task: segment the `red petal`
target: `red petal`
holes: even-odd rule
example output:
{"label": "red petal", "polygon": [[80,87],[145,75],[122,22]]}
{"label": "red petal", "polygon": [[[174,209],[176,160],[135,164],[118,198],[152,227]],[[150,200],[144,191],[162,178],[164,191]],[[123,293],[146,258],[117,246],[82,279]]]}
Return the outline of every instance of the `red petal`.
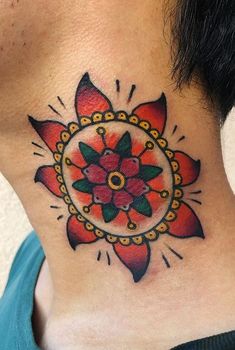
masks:
{"label": "red petal", "polygon": [[157,129],[161,135],[162,134],[163,134],[166,122],[167,114],[166,103],[166,99],[164,94],[163,92],[161,96],[158,100],[151,102],[141,104],[135,108],[132,112],[133,114],[137,115],[140,119],[148,121],[151,125],[151,128]]}
{"label": "red petal", "polygon": [[135,157],[130,157],[132,158],[124,158],[121,163],[120,170],[126,177],[130,177],[135,176],[139,173],[139,159]]}
{"label": "red petal", "polygon": [[94,164],[92,164],[87,167],[83,169],[83,172],[90,182],[94,183],[101,184],[105,183],[107,175],[106,171],[99,166]]}
{"label": "red petal", "polygon": [[67,224],[67,234],[69,242],[71,246],[74,250],[78,244],[85,244],[94,242],[98,239],[96,235],[91,231],[89,231],[84,227],[84,223],[78,221],[75,215],[73,215],[69,217]]}
{"label": "red petal", "polygon": [[123,264],[130,270],[133,275],[133,278],[135,282],[137,282],[142,278],[146,271],[148,267],[150,259],[150,248],[148,243],[145,241],[142,245],[138,245],[132,244],[128,246],[123,246],[122,244],[118,243],[114,244],[113,247],[115,252]]}
{"label": "red petal", "polygon": [[133,197],[128,193],[124,190],[121,190],[117,192],[114,192],[113,200],[114,204],[116,207],[124,210],[128,210],[129,209],[129,205],[133,202]]}
{"label": "red petal", "polygon": [[94,86],[90,80],[88,73],[86,73],[81,80],[78,86],[75,99],[75,106],[78,118],[79,120],[79,116],[91,116],[95,111],[104,112],[113,108],[110,102],[105,95],[104,95]]}
{"label": "red petal", "polygon": [[130,193],[135,196],[140,196],[149,191],[149,185],[148,187],[142,179],[134,178],[132,178],[127,180],[126,190]]}
{"label": "red petal", "polygon": [[177,215],[175,221],[169,223],[169,232],[170,234],[179,238],[183,238],[194,237],[194,236],[204,238],[204,235],[202,227],[200,222],[197,216],[190,206],[182,201],[180,208],[176,211]]}
{"label": "red petal", "polygon": [[95,186],[93,190],[94,199],[95,203],[99,203],[106,204],[111,202],[112,196],[112,191],[108,186],[104,185],[99,185],[101,186]]}
{"label": "red petal", "polygon": [[106,150],[102,156],[100,157],[100,161],[99,161],[101,166],[103,167],[108,171],[112,171],[117,169],[119,162],[120,156],[116,153],[115,153],[110,150]]}
{"label": "red petal", "polygon": [[66,130],[66,126],[61,123],[52,121],[38,121],[31,117],[29,117],[29,120],[34,129],[49,148],[52,152],[56,151],[56,143],[60,141],[60,135],[62,131]]}
{"label": "red petal", "polygon": [[200,171],[200,160],[194,161],[191,157],[184,153],[180,151],[176,151],[175,154],[175,159],[179,164],[179,173],[182,177],[182,181],[181,185],[184,186],[189,185],[196,181],[199,175]]}
{"label": "red petal", "polygon": [[58,175],[53,167],[54,166],[43,166],[39,168],[38,167],[34,180],[36,182],[40,182],[46,186],[48,190],[58,197],[63,197],[63,195],[61,191],[60,190],[60,184],[57,180],[56,176]]}

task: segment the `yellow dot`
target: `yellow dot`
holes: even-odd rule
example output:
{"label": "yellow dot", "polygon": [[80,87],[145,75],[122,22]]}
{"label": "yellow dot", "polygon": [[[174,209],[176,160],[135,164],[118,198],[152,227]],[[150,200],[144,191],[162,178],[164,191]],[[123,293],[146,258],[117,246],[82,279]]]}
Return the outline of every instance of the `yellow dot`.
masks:
{"label": "yellow dot", "polygon": [[147,149],[148,149],[152,150],[154,147],[154,143],[150,141],[147,141],[145,145]]}
{"label": "yellow dot", "polygon": [[67,165],[71,165],[72,164],[71,160],[67,157],[65,160],[65,162]]}
{"label": "yellow dot", "polygon": [[162,198],[167,198],[169,196],[169,192],[167,190],[163,190],[163,192],[162,190],[160,194]]}
{"label": "yellow dot", "polygon": [[127,225],[130,230],[135,230],[137,226],[135,223],[131,222],[129,222],[128,225]]}
{"label": "yellow dot", "polygon": [[83,210],[85,213],[89,213],[90,212],[90,208],[88,206],[84,206],[83,209]]}
{"label": "yellow dot", "polygon": [[99,135],[104,135],[106,132],[105,128],[103,127],[98,127],[96,130]]}

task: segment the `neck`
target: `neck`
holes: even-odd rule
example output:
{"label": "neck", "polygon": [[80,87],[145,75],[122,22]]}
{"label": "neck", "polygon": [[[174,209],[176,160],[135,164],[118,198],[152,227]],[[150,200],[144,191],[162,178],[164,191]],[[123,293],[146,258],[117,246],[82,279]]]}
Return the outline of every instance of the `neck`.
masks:
{"label": "neck", "polygon": [[[27,56],[23,51],[20,61],[17,55],[14,67],[8,61],[4,64],[2,87],[0,97],[3,102],[4,130],[0,134],[3,145],[2,170],[17,191],[41,240],[48,263],[41,272],[36,291],[36,316],[42,320],[42,347],[50,349],[76,348],[79,344],[82,349],[104,348],[115,349],[125,346],[139,350],[146,348],[146,338],[149,342],[149,349],[155,349],[157,343],[160,349],[165,349],[178,343],[228,330],[234,326],[230,311],[234,303],[232,292],[233,243],[235,200],[227,180],[223,165],[220,141],[220,132],[216,118],[216,112],[205,102],[203,88],[193,84],[179,93],[170,78],[170,48],[163,35],[164,25],[161,0],[157,6],[154,1],[140,2],[134,7],[132,2],[115,2],[99,1],[99,6],[94,2],[84,2],[84,6],[71,4],[65,12],[62,1],[52,2],[40,20],[40,26],[29,32]],[[74,109],[74,97],[77,84],[87,70],[92,82],[112,103],[113,111],[125,110],[129,114],[139,105],[148,101],[157,101],[164,92],[167,103],[167,118],[164,132],[161,136],[168,141],[168,149],[186,153],[194,160],[201,160],[201,170],[193,178],[193,183],[183,187],[183,200],[196,214],[202,228],[198,224],[194,232],[191,217],[184,233],[189,239],[181,239],[179,231],[187,220],[183,220],[172,230],[173,234],[161,234],[159,240],[151,243],[151,259],[146,272],[136,284],[132,279],[133,268],[128,268],[123,264],[111,245],[102,239],[92,244],[80,244],[74,252],[69,245],[66,236],[67,207],[62,206],[60,200],[47,193],[45,187],[33,183],[33,177],[37,167],[52,163],[50,151],[43,159],[28,159],[28,144],[38,136],[27,122],[25,116],[27,112],[43,117],[47,112],[44,107],[56,96],[60,95],[66,103],[62,118],[56,114],[49,118],[67,124],[72,121],[77,122]],[[59,207],[64,220],[55,221],[54,215],[47,209],[54,203]],[[118,141],[127,129],[121,125],[111,129]],[[11,103],[13,96],[19,116],[13,127]],[[77,145],[81,140],[85,143],[92,141],[92,131],[75,140]],[[21,153],[16,162],[11,145],[12,137]],[[142,137],[128,129],[131,140],[141,144]],[[61,338],[62,328],[71,330],[72,335]],[[161,334],[157,333],[152,324],[161,324]],[[186,172],[186,177],[192,176],[191,165]],[[24,126],[24,139],[17,131]],[[57,12],[56,20],[51,21],[51,14]],[[170,188],[168,169],[165,181]],[[25,103],[25,96],[30,87],[30,95]],[[38,133],[37,122],[30,120]],[[164,172],[164,160],[158,167]],[[70,179],[70,173],[66,173],[65,180]],[[136,89],[129,92],[134,84]],[[192,312],[195,319],[192,325]],[[24,183],[28,184],[26,193]],[[18,12],[26,10],[20,7]],[[155,219],[159,212],[150,219]]]}

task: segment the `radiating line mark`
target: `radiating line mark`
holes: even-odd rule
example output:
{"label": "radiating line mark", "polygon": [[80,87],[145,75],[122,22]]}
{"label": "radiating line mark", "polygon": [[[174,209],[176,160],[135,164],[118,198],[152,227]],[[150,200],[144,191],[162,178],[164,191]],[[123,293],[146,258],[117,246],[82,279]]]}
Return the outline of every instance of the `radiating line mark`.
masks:
{"label": "radiating line mark", "polygon": [[63,116],[53,107],[53,106],[49,104],[48,107],[55,113],[61,117]]}
{"label": "radiating line mark", "polygon": [[60,207],[55,205],[51,205],[50,208],[54,209],[58,209],[62,207]]}
{"label": "radiating line mark", "polygon": [[181,260],[183,260],[183,257],[171,247],[169,245],[165,244],[168,249],[176,256]]}
{"label": "radiating line mark", "polygon": [[178,139],[177,143],[183,141],[186,137],[184,135],[182,136]]}
{"label": "radiating line mark", "polygon": [[35,142],[32,142],[33,145],[41,149],[46,151],[46,149],[40,145]]}
{"label": "radiating line mark", "polygon": [[179,126],[175,125],[173,131],[172,130],[172,134],[173,136],[176,131],[178,127]]}
{"label": "radiating line mark", "polygon": [[198,200],[190,198],[185,198],[196,203],[200,205],[202,205],[202,202]]}
{"label": "radiating line mark", "polygon": [[107,261],[108,261],[108,265],[111,265],[111,261],[109,253],[106,251]]}
{"label": "radiating line mark", "polygon": [[66,107],[64,103],[60,97],[61,96],[57,96],[57,98],[60,103],[64,108],[65,110],[66,108]]}
{"label": "radiating line mark", "polygon": [[100,261],[101,255],[101,251],[99,250],[97,257],[97,261]]}
{"label": "radiating line mark", "polygon": [[37,152],[33,152],[33,155],[40,156],[40,157],[44,157],[45,156]]}
{"label": "radiating line mark", "polygon": [[116,90],[119,94],[120,90],[120,82],[117,78],[116,83]]}
{"label": "radiating line mark", "polygon": [[166,257],[162,252],[161,255],[162,253],[162,258],[167,268],[170,268],[171,267],[169,262]]}
{"label": "radiating line mark", "polygon": [[134,92],[136,88],[136,86],[137,85],[133,84],[129,93],[128,100],[128,104],[130,102],[133,96]]}
{"label": "radiating line mark", "polygon": [[200,190],[197,191],[189,192],[191,194],[199,194],[203,192]]}
{"label": "radiating line mark", "polygon": [[57,220],[59,220],[63,218],[64,216],[63,215],[59,215],[57,218]]}

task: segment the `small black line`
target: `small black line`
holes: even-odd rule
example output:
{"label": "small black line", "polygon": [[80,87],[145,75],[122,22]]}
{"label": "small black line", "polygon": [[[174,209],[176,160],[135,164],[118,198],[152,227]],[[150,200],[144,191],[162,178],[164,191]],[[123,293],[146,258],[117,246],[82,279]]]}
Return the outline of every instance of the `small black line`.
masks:
{"label": "small black line", "polygon": [[128,100],[128,104],[130,102],[133,96],[134,92],[136,88],[136,86],[137,85],[133,84],[129,93]]}
{"label": "small black line", "polygon": [[169,245],[165,244],[170,251],[180,259],[183,260],[183,257],[171,247]]}
{"label": "small black line", "polygon": [[178,140],[177,142],[180,142],[184,140],[185,138],[185,136],[181,136]]}
{"label": "small black line", "polygon": [[101,255],[101,251],[99,251],[97,257],[97,261],[100,261]]}
{"label": "small black line", "polygon": [[108,261],[108,265],[111,265],[111,261],[109,253],[106,251],[107,261]]}
{"label": "small black line", "polygon": [[200,205],[202,205],[202,202],[198,200],[190,198],[187,198],[187,199],[196,203]]}
{"label": "small black line", "polygon": [[116,90],[119,94],[120,90],[120,82],[117,78],[116,83]]}
{"label": "small black line", "polygon": [[162,258],[167,268],[170,268],[171,267],[170,264],[167,259],[165,255],[162,253]]}
{"label": "small black line", "polygon": [[59,220],[63,218],[63,215],[59,215],[57,218],[57,220]]}
{"label": "small black line", "polygon": [[40,156],[40,157],[44,157],[45,156],[37,152],[33,152],[33,155]]}
{"label": "small black line", "polygon": [[40,145],[34,142],[32,142],[33,145],[41,149],[46,151],[46,149]]}
{"label": "small black line", "polygon": [[54,205],[52,205],[49,207],[53,209],[57,209],[62,208]]}
{"label": "small black line", "polygon": [[66,107],[64,103],[60,97],[61,96],[57,96],[57,98],[60,103],[64,108],[65,110],[66,108]]}
{"label": "small black line", "polygon": [[192,192],[188,192],[191,194],[199,194],[203,192],[200,190]]}
{"label": "small black line", "polygon": [[172,134],[173,136],[176,131],[178,126],[176,125],[175,124],[173,131],[172,130]]}
{"label": "small black line", "polygon": [[55,113],[61,117],[63,116],[54,108],[54,107],[49,104],[48,107]]}

